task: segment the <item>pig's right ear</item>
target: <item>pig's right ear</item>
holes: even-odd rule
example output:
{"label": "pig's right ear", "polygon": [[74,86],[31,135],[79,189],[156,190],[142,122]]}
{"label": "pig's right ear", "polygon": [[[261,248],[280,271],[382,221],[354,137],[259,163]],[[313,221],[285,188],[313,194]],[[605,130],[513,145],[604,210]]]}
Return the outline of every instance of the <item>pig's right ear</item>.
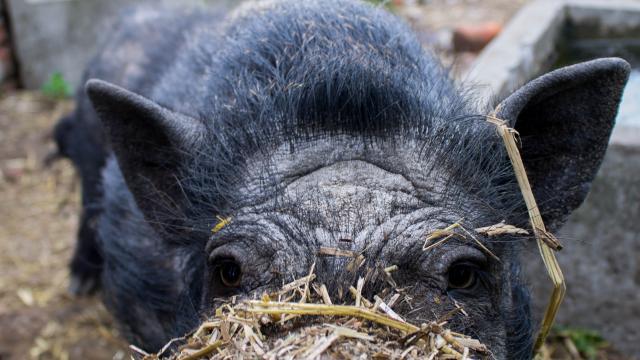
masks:
{"label": "pig's right ear", "polygon": [[109,83],[99,80],[89,80],[86,85],[86,91],[104,127],[126,182],[143,214],[151,224],[162,224],[159,230],[168,230],[165,226],[181,217],[183,204],[185,200],[178,180],[180,167],[186,155],[200,144],[205,133],[203,124],[197,120],[171,111],[146,98]]}
{"label": "pig's right ear", "polygon": [[531,81],[504,100],[495,111],[497,117],[507,120],[520,135],[522,160],[543,218],[549,229],[556,230],[566,219],[568,215],[582,203],[604,157],[624,88],[630,72],[630,65],[620,58],[602,58],[558,69]]}

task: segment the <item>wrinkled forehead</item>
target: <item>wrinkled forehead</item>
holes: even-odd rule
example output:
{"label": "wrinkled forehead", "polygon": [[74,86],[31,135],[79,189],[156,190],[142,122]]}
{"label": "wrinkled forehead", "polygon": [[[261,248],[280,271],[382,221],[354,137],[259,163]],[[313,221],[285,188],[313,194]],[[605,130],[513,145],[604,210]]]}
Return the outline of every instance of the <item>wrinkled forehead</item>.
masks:
{"label": "wrinkled forehead", "polygon": [[400,174],[393,173],[368,162],[360,160],[345,160],[323,167],[301,176],[289,184],[282,193],[282,206],[289,209],[291,216],[311,229],[317,242],[328,246],[348,241],[350,248],[362,250],[367,246],[372,236],[371,232],[378,230],[386,224],[397,221],[401,217],[405,219],[414,212],[425,207],[424,203],[418,199],[416,189],[413,184]]}
{"label": "wrinkled forehead", "polygon": [[236,215],[261,218],[266,222],[275,221],[279,223],[278,228],[288,227],[288,233],[299,232],[301,237],[313,237],[315,243],[329,246],[349,241],[353,250],[361,250],[370,245],[373,239],[389,237],[408,237],[403,242],[424,239],[424,235],[435,228],[453,223],[463,218],[470,219],[479,217],[468,202],[455,200],[465,197],[463,190],[447,177],[446,169],[440,168],[427,156],[420,153],[420,143],[405,140],[396,142],[366,143],[355,139],[344,138],[328,140],[322,139],[313,140],[295,147],[283,146],[249,163],[249,173],[243,193],[254,193],[255,203],[242,208]]}
{"label": "wrinkled forehead", "polygon": [[[431,158],[427,150],[421,149],[422,143],[403,139],[392,142],[364,142],[345,137],[341,139],[314,139],[295,145],[288,144],[269,151],[264,151],[247,162],[247,174],[239,191],[251,200],[239,205],[233,213],[225,214],[232,218],[231,223],[211,237],[207,252],[226,247],[237,248],[237,254],[254,253],[269,259],[272,267],[290,273],[304,274],[326,249],[337,249],[389,264],[405,264],[409,262],[434,266],[446,265],[447,261],[439,261],[464,251],[482,254],[474,241],[454,237],[432,251],[422,251],[429,234],[462,221],[466,230],[495,224],[503,219],[489,213],[471,199],[474,195],[449,175],[450,168],[442,165],[442,158]],[[337,271],[340,267],[333,259],[330,263],[319,262],[317,266],[326,265]],[[340,258],[344,266],[348,263],[347,258]],[[477,236],[483,243],[488,239]],[[277,254],[291,254],[282,257]]]}
{"label": "wrinkled forehead", "polygon": [[437,170],[438,159],[429,156],[429,149],[425,149],[424,142],[420,140],[395,136],[383,139],[344,135],[320,137],[296,142],[287,142],[271,149],[259,152],[248,159],[247,166],[246,189],[267,193],[277,189],[280,196],[286,195],[298,198],[324,191],[324,195],[333,195],[337,198],[353,199],[354,185],[359,190],[395,192],[404,192],[419,198],[424,191],[441,192],[448,181],[446,172]]}

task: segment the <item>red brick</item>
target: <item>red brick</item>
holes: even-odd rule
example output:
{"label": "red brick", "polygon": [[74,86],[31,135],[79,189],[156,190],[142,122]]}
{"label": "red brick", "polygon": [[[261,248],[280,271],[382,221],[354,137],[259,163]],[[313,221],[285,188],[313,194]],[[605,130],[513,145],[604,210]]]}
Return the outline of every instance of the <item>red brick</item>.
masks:
{"label": "red brick", "polygon": [[454,30],[453,37],[453,44],[454,50],[458,52],[467,51],[477,52],[481,50],[496,36],[500,33],[502,26],[494,21],[476,25],[465,25],[459,26]]}
{"label": "red brick", "polygon": [[0,61],[5,62],[10,62],[12,57],[11,50],[9,46],[7,45],[0,45]]}
{"label": "red brick", "polygon": [[8,39],[8,34],[4,24],[1,20],[0,23],[0,44],[4,44]]}

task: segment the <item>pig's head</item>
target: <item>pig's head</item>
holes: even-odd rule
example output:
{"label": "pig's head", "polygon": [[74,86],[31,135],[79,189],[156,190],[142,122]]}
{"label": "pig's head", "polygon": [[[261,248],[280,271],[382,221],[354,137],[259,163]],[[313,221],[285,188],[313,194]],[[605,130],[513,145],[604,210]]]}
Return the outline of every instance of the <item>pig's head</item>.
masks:
{"label": "pig's head", "polygon": [[[218,297],[267,290],[307,274],[313,262],[319,281],[327,285],[336,298],[371,267],[397,265],[393,278],[408,297],[396,309],[411,322],[435,321],[459,305],[469,314],[456,313],[449,325],[486,343],[497,358],[520,358],[531,353],[531,329],[528,294],[520,279],[518,249],[532,237],[507,235],[489,238],[477,233],[473,234],[488,250],[484,249],[458,228],[463,237],[454,237],[427,251],[422,250],[428,234],[459,221],[469,232],[501,221],[529,229],[527,213],[507,156],[494,127],[482,117],[492,109],[475,106],[438,71],[424,66],[396,67],[365,62],[358,64],[340,64],[341,70],[305,68],[296,81],[264,80],[265,72],[229,85],[237,88],[216,90],[220,97],[208,96],[208,104],[186,116],[148,99],[101,81],[90,81],[86,88],[108,131],[123,176],[147,222],[169,246],[181,248],[191,256],[175,272],[190,272],[184,286],[203,312],[210,312]],[[557,70],[530,82],[501,103],[496,114],[519,132],[524,164],[546,224],[554,231],[583,200],[603,158],[629,67],[622,59],[602,59]],[[346,270],[348,258],[318,256],[320,247],[340,248],[362,254],[367,262],[355,273]],[[370,297],[386,285],[382,279],[371,279],[364,294]],[[212,233],[218,217],[231,219],[229,224]]]}

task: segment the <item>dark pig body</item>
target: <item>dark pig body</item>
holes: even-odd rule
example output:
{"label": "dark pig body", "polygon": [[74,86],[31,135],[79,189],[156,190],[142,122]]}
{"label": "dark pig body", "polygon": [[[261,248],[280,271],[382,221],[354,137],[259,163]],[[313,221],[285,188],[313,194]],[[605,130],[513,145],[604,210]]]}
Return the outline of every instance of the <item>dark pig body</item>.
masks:
{"label": "dark pig body", "polygon": [[[480,238],[500,262],[475,245],[457,238],[427,252],[421,250],[427,234],[461,220],[469,230],[503,221],[527,228],[527,214],[507,156],[493,125],[483,120],[492,108],[477,104],[470,92],[458,86],[397,18],[367,4],[348,1],[277,1],[246,5],[224,18],[202,12],[167,15],[160,11],[129,13],[87,71],[87,95],[79,91],[77,111],[58,127],[57,138],[83,177],[84,217],[72,269],[76,292],[90,290],[99,275],[105,301],[133,343],[152,351],[197,325],[203,314],[211,312],[220,297],[266,289],[306,274],[314,261],[318,278],[331,289],[348,288],[359,276],[345,271],[341,259],[316,257],[319,247],[343,247],[363,253],[370,265],[399,265],[394,277],[414,301],[398,305],[398,311],[414,322],[428,322],[452,310],[458,302],[470,315],[452,318],[451,326],[488,344],[496,358],[530,357],[532,332],[527,291],[520,279],[518,253],[525,238]],[[523,158],[546,222],[555,230],[584,198],[604,152],[629,66],[620,59],[605,59],[553,72],[527,85],[503,102],[495,113],[521,133]],[[220,218],[231,218],[231,223],[212,233]],[[369,297],[385,284],[368,284]],[[88,258],[91,268],[73,265]]]}
{"label": "dark pig body", "polygon": [[[83,77],[83,83],[93,78],[104,79],[148,97],[155,85],[176,61],[177,55],[186,45],[189,34],[199,25],[203,26],[216,21],[215,15],[189,11],[172,12],[167,9],[152,9],[142,7],[125,10],[110,29],[116,29],[101,45],[101,50],[89,63]],[[96,228],[98,219],[103,210],[102,197],[102,171],[111,152],[110,145],[98,116],[86,94],[83,86],[77,92],[75,110],[59,121],[54,131],[54,135],[60,154],[71,159],[79,172],[82,182],[82,210],[76,250],[71,263],[72,282],[70,288],[73,294],[86,294],[99,287],[99,280],[103,261],[96,242]]]}

